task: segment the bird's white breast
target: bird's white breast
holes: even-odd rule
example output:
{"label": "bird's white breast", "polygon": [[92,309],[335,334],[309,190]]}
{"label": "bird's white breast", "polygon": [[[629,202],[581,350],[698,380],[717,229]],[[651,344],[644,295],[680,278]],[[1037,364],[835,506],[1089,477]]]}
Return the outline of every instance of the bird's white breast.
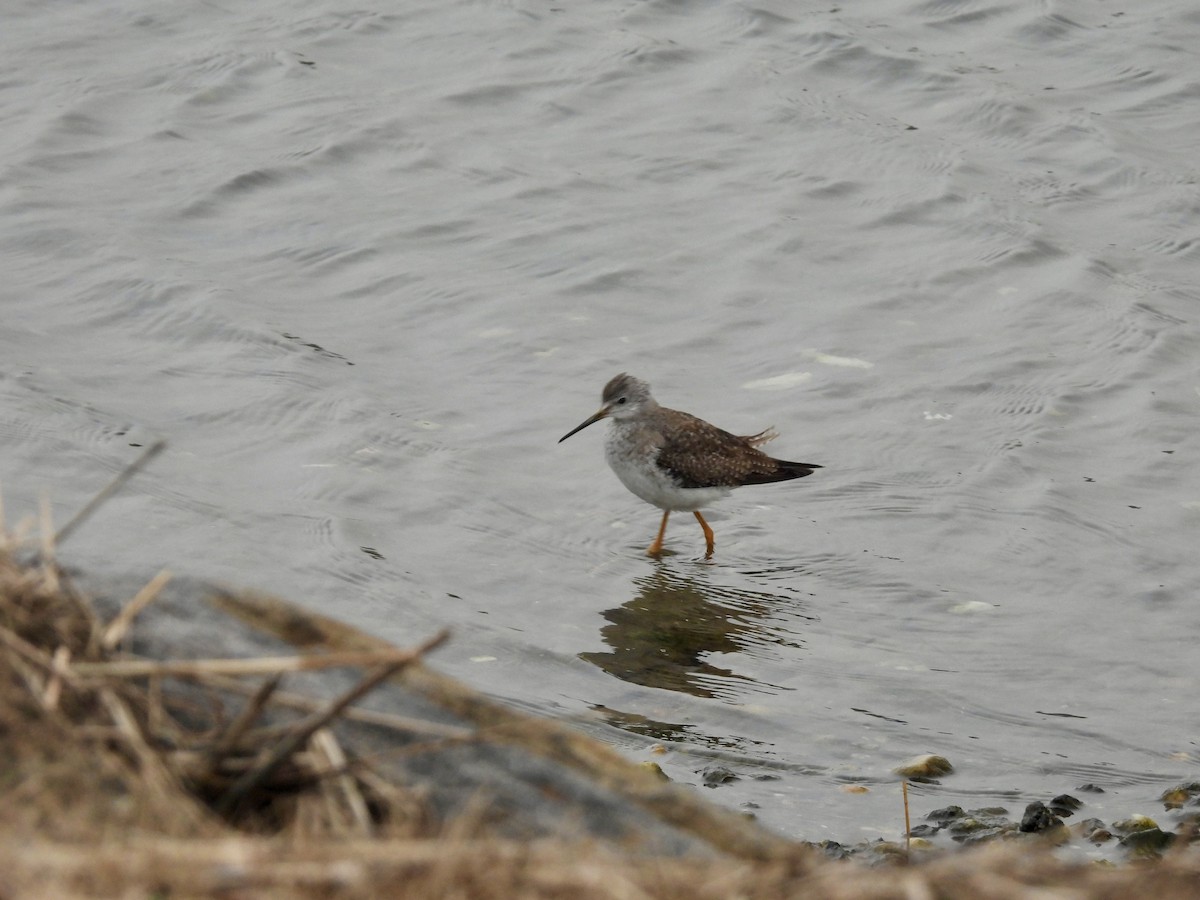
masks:
{"label": "bird's white breast", "polygon": [[702,488],[683,488],[665,471],[657,466],[658,448],[646,439],[647,435],[634,428],[624,428],[614,421],[605,448],[606,461],[627,489],[643,500],[661,509],[675,511],[693,511],[698,510],[727,495],[730,489],[722,487]]}

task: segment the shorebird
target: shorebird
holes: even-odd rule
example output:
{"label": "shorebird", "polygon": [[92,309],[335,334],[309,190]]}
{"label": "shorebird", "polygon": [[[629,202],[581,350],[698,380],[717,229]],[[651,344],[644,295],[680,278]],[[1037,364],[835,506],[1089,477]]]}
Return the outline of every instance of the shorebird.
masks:
{"label": "shorebird", "polygon": [[770,428],[751,436],[736,436],[690,414],[660,406],[651,395],[648,383],[623,373],[612,378],[603,389],[601,409],[559,439],[559,443],[603,418],[613,419],[605,446],[606,461],[627,489],[640,498],[664,511],[659,531],[646,553],[654,558],[661,555],[667,522],[671,511],[691,511],[703,530],[706,543],[705,559],[713,557],[715,535],[699,510],[725,496],[735,487],[782,481],[808,476],[820,465],[774,459],[757,448],[778,435]]}

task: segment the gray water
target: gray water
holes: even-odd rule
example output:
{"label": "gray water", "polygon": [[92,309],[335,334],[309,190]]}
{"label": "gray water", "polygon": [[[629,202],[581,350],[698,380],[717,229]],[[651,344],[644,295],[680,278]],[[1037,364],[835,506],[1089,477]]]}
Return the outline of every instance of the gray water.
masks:
{"label": "gray water", "polygon": [[[854,841],[903,831],[895,766],[921,751],[946,755],[957,772],[913,794],[914,815],[948,804],[1021,806],[1093,782],[1082,815],[1157,814],[1162,787],[1198,774],[1197,708],[1200,349],[1200,14],[1191,3],[782,2],[396,3],[9,2],[0,31],[0,477],[10,525],[48,497],[60,524],[154,439],[169,449],[62,548],[72,564],[149,575],[160,567],[268,589],[404,645],[452,625],[436,666],[516,706],[566,719],[688,784],[717,764],[740,776],[710,795],[797,839]],[[710,564],[690,516],[674,517],[661,563],[642,556],[660,516],[624,490],[602,462],[603,425],[554,443],[597,407],[603,382],[621,370],[649,380],[659,400],[742,434],[776,426],[775,454],[826,466],[802,481],[742,489],[711,512],[718,552]]]}

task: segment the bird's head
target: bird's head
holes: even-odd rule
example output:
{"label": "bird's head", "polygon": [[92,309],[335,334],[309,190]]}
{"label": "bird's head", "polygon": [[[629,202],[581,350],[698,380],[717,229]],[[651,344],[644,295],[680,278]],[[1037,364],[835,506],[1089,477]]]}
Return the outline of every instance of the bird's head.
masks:
{"label": "bird's head", "polygon": [[611,379],[606,385],[602,393],[602,406],[598,411],[560,439],[559,443],[597,421],[610,417],[618,421],[631,419],[636,417],[655,403],[652,397],[647,383],[624,373]]}

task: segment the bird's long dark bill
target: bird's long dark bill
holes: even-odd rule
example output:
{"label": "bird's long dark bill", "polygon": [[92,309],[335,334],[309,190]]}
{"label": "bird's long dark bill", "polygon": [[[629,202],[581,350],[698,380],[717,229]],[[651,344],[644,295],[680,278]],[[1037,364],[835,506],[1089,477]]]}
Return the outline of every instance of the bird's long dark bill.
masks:
{"label": "bird's long dark bill", "polygon": [[559,443],[592,424],[608,416],[608,408],[603,408],[559,439]]}

